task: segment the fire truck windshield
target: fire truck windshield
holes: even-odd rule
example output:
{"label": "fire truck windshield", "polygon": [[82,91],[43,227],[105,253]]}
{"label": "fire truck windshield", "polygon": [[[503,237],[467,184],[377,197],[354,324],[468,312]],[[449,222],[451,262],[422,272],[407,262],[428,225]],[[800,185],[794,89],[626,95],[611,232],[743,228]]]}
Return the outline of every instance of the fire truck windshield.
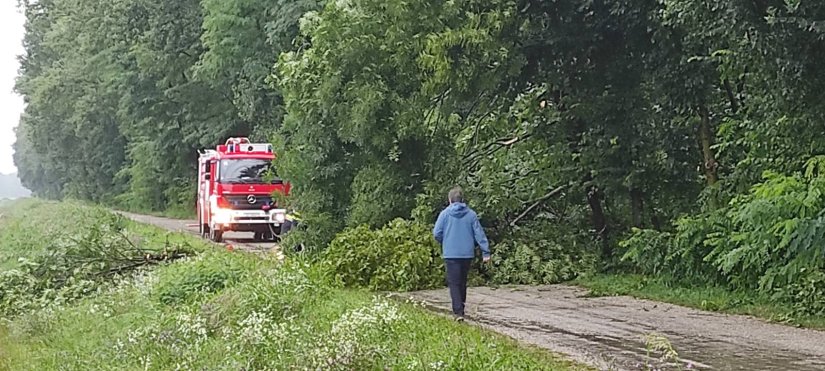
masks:
{"label": "fire truck windshield", "polygon": [[225,159],[220,161],[219,176],[218,182],[223,183],[262,183],[274,176],[270,171],[275,169],[271,165],[271,161],[263,159]]}

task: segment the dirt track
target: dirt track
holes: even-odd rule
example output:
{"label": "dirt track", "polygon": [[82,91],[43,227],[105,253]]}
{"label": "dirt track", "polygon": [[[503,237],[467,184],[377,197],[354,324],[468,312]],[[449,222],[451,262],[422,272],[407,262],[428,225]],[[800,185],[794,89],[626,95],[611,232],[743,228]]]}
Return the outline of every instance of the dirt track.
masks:
{"label": "dirt track", "polygon": [[[535,345],[570,356],[574,359],[607,370],[639,370],[639,364],[646,361],[645,334],[656,333],[668,338],[686,366],[690,364],[695,369],[736,370],[825,370],[825,332],[801,329],[768,323],[748,317],[716,314],[677,306],[625,297],[586,298],[587,290],[564,285],[555,285],[546,287],[486,288],[471,288],[468,293],[468,315],[471,320],[485,327]],[[412,293],[414,299],[424,301],[431,307],[445,312],[450,306],[447,290]],[[671,365],[656,365],[663,369],[676,368]]]}
{"label": "dirt track", "polygon": [[[543,286],[545,287],[487,288],[471,288],[468,293],[468,318],[479,325],[528,343],[567,355],[576,360],[604,370],[639,370],[641,364],[647,361],[644,336],[651,333],[661,334],[668,338],[684,363],[696,369],[735,370],[825,370],[825,332],[801,329],[764,322],[750,317],[715,314],[672,305],[624,297],[586,298],[587,290],[563,285]],[[134,220],[171,230],[197,234],[196,222],[122,213]],[[426,303],[431,309],[446,312],[450,306],[447,290],[436,290],[402,295]],[[278,246],[273,243],[253,243],[249,234],[225,234],[226,241],[239,249],[250,251],[270,251]],[[666,365],[656,365],[662,369],[673,368]]]}

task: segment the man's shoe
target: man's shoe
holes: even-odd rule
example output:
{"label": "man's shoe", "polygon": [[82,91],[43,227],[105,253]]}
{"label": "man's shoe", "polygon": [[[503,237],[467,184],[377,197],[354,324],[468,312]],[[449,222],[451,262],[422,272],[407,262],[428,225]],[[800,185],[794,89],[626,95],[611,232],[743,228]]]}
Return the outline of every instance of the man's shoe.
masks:
{"label": "man's shoe", "polygon": [[454,318],[456,322],[463,322],[465,319],[463,315],[456,315]]}

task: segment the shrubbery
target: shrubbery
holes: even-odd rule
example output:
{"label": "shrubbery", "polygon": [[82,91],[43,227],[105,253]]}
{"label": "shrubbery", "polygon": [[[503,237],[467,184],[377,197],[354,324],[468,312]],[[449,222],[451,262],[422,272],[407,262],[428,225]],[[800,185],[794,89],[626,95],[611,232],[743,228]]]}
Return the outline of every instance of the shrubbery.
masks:
{"label": "shrubbery", "polygon": [[217,292],[245,278],[255,265],[257,258],[245,255],[220,253],[205,253],[184,264],[174,264],[162,272],[154,293],[155,297],[162,303],[169,305],[188,302],[200,295]]}
{"label": "shrubbery", "polygon": [[764,182],[753,187],[749,194],[733,199],[727,207],[701,215],[683,218],[676,223],[676,230],[673,234],[644,230],[639,230],[622,244],[628,249],[623,258],[647,274],[666,274],[687,282],[704,282],[729,285],[733,289],[753,290],[793,304],[798,314],[825,315],[825,306],[822,302],[825,293],[825,219],[825,177],[819,170],[819,161],[811,161],[805,174],[787,176],[766,172]]}
{"label": "shrubbery", "polygon": [[444,283],[444,271],[440,247],[432,236],[430,227],[424,224],[397,219],[380,229],[371,229],[365,225],[348,229],[338,235],[323,254],[319,265],[329,279],[346,286],[367,288],[373,290],[408,291],[436,287]]}

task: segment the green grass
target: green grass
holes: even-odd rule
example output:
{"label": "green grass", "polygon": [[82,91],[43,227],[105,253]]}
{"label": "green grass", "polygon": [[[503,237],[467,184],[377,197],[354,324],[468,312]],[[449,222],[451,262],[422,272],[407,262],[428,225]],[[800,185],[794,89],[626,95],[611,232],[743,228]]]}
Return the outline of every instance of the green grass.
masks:
{"label": "green grass", "polygon": [[597,296],[626,295],[644,299],[670,303],[703,310],[733,314],[749,315],[769,321],[816,329],[825,329],[825,317],[817,316],[796,316],[789,305],[773,301],[768,298],[745,292],[735,292],[719,287],[693,287],[669,283],[667,280],[627,274],[610,274],[608,275],[596,275],[577,279],[573,284],[590,289],[592,295]]}
{"label": "green grass", "polygon": [[[0,271],[16,268],[21,258],[32,258],[49,250],[55,243],[68,238],[76,238],[84,229],[92,224],[100,221],[100,217],[109,214],[108,210],[98,207],[90,206],[77,202],[54,202],[35,199],[23,199],[0,205]],[[123,220],[129,231],[129,239],[140,247],[160,247],[172,245],[187,245],[198,251],[209,249],[211,245],[194,236],[169,232],[156,227],[133,222],[129,220]]]}
{"label": "green grass", "polygon": [[[366,291],[343,289],[329,286],[315,267],[294,260],[284,263],[272,259],[215,249],[194,237],[161,231],[153,227],[133,223],[129,225],[129,235],[146,248],[167,246],[171,241],[198,245],[199,256],[156,266],[111,281],[99,282],[97,287],[72,301],[43,301],[27,312],[10,315],[0,314],[0,370],[47,370],[154,369],[359,369],[554,370],[585,369],[558,356],[472,326],[456,323],[411,303],[403,303]],[[18,257],[36,257],[49,249],[49,239],[76,232],[106,210],[69,203],[50,203],[31,199],[1,208],[0,230],[6,236],[17,236],[14,243],[0,245],[3,265],[14,266]],[[4,295],[0,284],[0,300]]]}

